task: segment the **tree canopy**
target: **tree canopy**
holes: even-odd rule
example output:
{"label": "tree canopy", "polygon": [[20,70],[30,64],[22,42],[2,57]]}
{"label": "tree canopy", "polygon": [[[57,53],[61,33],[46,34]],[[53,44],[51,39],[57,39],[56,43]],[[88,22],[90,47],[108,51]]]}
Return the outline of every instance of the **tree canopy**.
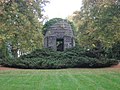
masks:
{"label": "tree canopy", "polygon": [[73,16],[73,20],[75,24],[77,27],[77,38],[80,44],[81,45],[91,47],[95,47],[97,44],[97,42],[101,42],[104,46],[105,47],[110,47],[115,43],[120,40],[120,8],[119,0],[83,0],[83,5],[80,11],[78,11],[74,12]]}
{"label": "tree canopy", "polygon": [[30,51],[36,48],[38,48],[42,47],[43,39],[42,39],[43,37],[41,31],[43,24],[42,25],[43,16],[44,6],[50,1],[44,0],[1,0],[0,3],[0,41],[1,45],[6,44],[6,42],[12,45],[12,49],[16,50],[20,49],[23,52]]}

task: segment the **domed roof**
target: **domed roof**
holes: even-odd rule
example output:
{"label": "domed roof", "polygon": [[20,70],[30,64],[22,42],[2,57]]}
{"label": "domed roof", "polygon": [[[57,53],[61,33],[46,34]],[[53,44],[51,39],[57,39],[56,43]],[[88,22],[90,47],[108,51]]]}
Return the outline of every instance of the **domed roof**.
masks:
{"label": "domed roof", "polygon": [[71,25],[65,20],[61,20],[63,21],[59,21],[54,24],[51,26],[50,26],[48,30],[51,29],[51,30],[55,29],[59,30],[63,29],[61,30],[65,29],[63,30],[72,30]]}
{"label": "domed roof", "polygon": [[71,26],[67,20],[62,19],[62,20],[57,21],[57,22],[50,26],[48,26],[50,27],[46,30],[45,37],[50,36],[55,36],[61,38],[59,37],[63,38],[65,36],[75,37],[73,35],[73,31]]}

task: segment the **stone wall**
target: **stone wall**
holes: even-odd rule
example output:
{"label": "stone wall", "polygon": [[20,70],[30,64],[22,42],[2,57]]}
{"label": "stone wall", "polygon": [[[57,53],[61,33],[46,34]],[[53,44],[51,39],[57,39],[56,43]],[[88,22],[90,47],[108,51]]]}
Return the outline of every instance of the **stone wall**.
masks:
{"label": "stone wall", "polygon": [[63,39],[64,41],[64,51],[66,48],[70,48],[74,47],[74,38],[73,31],[70,25],[67,21],[61,21],[59,22],[58,22],[51,26],[50,27],[47,31],[44,38],[44,44],[45,48],[51,48],[55,50],[57,50],[56,41],[56,39]]}

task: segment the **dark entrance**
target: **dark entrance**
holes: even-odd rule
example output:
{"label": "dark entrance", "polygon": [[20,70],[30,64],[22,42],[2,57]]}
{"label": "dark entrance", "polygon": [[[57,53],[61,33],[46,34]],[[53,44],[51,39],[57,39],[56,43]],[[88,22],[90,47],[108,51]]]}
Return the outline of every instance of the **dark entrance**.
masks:
{"label": "dark entrance", "polygon": [[64,39],[57,39],[56,41],[57,51],[64,51]]}

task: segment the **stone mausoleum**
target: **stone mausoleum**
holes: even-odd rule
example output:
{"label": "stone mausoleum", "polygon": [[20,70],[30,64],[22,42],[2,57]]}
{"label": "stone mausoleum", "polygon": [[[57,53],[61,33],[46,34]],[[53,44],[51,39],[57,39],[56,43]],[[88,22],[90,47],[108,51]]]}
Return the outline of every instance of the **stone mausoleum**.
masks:
{"label": "stone mausoleum", "polygon": [[67,20],[61,20],[57,22],[49,27],[45,34],[44,39],[44,47],[46,48],[50,48],[56,51],[63,51],[68,48],[71,48],[75,46],[75,43],[73,31],[71,26],[68,22]]}

